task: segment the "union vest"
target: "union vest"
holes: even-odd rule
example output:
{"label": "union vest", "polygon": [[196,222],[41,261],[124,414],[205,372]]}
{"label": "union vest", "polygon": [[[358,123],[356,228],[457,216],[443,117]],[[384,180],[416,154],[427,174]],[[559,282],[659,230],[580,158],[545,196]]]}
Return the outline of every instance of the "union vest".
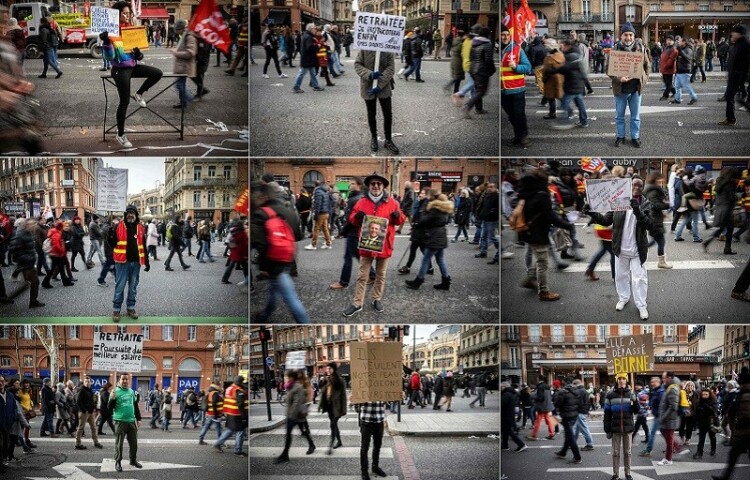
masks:
{"label": "union vest", "polygon": [[513,89],[524,88],[525,85],[524,74],[517,73],[509,66],[511,57],[512,56],[516,65],[520,61],[521,55],[521,50],[520,46],[515,44],[508,49],[503,55],[501,63],[501,89]]}
{"label": "union vest", "polygon": [[213,418],[213,403],[212,399],[214,393],[218,393],[218,396],[216,404],[217,416],[221,416],[224,409],[224,402],[220,392],[214,392],[212,391],[207,394],[207,408],[206,415]]}
{"label": "union vest", "polygon": [[[124,221],[122,221],[117,225],[116,235],[117,243],[113,250],[113,258],[116,263],[127,263],[127,228]],[[141,265],[145,265],[145,252],[143,242],[144,231],[143,226],[139,223],[137,226],[136,238],[137,242],[139,259]]]}
{"label": "union vest", "polygon": [[[237,391],[245,391],[240,387],[234,384],[227,388],[223,404],[223,413],[227,416],[233,416],[238,417],[242,416],[242,411],[237,402]],[[248,401],[246,398],[242,409],[248,409]]]}

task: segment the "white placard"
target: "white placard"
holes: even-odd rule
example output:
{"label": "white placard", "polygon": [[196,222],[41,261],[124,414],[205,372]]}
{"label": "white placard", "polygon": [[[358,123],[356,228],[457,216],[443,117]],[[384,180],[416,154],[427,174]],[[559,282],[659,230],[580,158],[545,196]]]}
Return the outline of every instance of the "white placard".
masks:
{"label": "white placard", "polygon": [[100,168],[97,173],[97,190],[96,209],[99,211],[125,211],[127,205],[128,169],[104,168]]}
{"label": "white placard", "polygon": [[305,369],[306,351],[293,351],[287,353],[285,366],[286,370],[300,370]]}
{"label": "white placard", "polygon": [[137,373],[141,371],[143,352],[143,334],[129,333],[95,332],[94,337],[92,370],[127,372],[132,372]]}
{"label": "white placard", "polygon": [[91,9],[91,31],[96,34],[107,31],[109,35],[118,37],[120,36],[119,21],[120,14],[118,10],[104,7],[92,6]]}
{"label": "white placard", "polygon": [[632,182],[630,178],[615,178],[611,179],[590,179],[586,181],[587,200],[591,211],[598,212],[623,211],[631,209],[630,203],[632,195]]}
{"label": "white placard", "polygon": [[406,26],[406,17],[371,13],[358,11],[356,15],[354,34],[354,48],[359,50],[376,51],[400,54]]}

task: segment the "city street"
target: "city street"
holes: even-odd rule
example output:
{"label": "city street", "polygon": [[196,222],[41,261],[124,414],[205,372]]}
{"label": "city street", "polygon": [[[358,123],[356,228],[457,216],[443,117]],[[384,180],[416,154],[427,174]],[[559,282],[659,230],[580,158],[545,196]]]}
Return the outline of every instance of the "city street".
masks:
{"label": "city street", "polygon": [[[233,77],[225,75],[226,64],[216,69],[214,55],[205,77],[205,86],[211,91],[204,99],[195,101],[185,109],[185,139],[180,141],[178,133],[142,134],[134,133],[127,136],[135,148],[123,149],[115,139],[115,130],[106,135],[106,141],[102,142],[102,126],[105,108],[105,97],[102,87],[101,70],[102,60],[83,55],[76,55],[63,51],[60,55],[60,66],[64,74],[60,79],[54,79],[55,71],[50,71],[46,79],[36,78],[42,72],[42,59],[26,60],[24,64],[27,79],[36,85],[35,95],[41,103],[41,116],[45,127],[44,150],[50,155],[79,155],[101,156],[115,154],[119,156],[135,155],[238,156],[248,152],[247,119],[247,80],[238,73]],[[180,126],[180,110],[172,107],[178,100],[177,91],[173,86],[148,105],[176,126]],[[149,111],[143,109],[126,120],[126,132],[138,130],[163,130],[167,128],[163,121]],[[159,68],[167,74],[173,71],[174,57],[164,48],[151,48],[145,55],[144,63]],[[118,101],[117,93],[113,86],[107,85],[108,103],[107,128],[115,124],[115,113]],[[148,100],[170,84],[172,79],[163,79],[143,96]],[[133,93],[141,84],[143,79],[132,79]],[[139,105],[131,99],[128,112],[135,110]],[[195,93],[195,84],[188,80],[188,89]]]}
{"label": "city street", "polygon": [[[747,316],[747,305],[730,298],[730,293],[738,277],[747,263],[750,247],[745,241],[733,242],[732,247],[739,255],[723,255],[724,242],[715,241],[710,245],[708,253],[704,253],[700,244],[693,243],[691,234],[686,229],[683,233],[684,242],[674,242],[674,234],[669,233],[670,223],[664,225],[667,230],[665,251],[667,260],[674,268],[670,270],[657,269],[657,245],[649,249],[646,265],[648,272],[648,301],[649,323],[696,321],[703,323],[728,323]],[[595,271],[601,280],[593,282],[583,276],[592,255],[599,249],[600,241],[592,232],[593,227],[583,231],[584,223],[576,223],[576,230],[579,241],[585,246],[580,255],[586,259],[582,262],[574,262],[566,270],[557,270],[551,258],[548,273],[548,283],[550,290],[561,294],[562,298],[555,302],[540,302],[534,290],[522,289],[521,284],[525,277],[524,254],[526,248],[513,245],[517,235],[509,230],[504,230],[503,242],[515,256],[501,261],[502,291],[502,321],[514,323],[554,322],[603,323],[638,323],[640,319],[632,299],[622,312],[616,312],[617,295],[611,274],[608,253],[599,262]],[[700,234],[703,239],[708,238],[708,233],[700,222]]]}
{"label": "city street", "polygon": [[[591,429],[595,450],[581,452],[583,463],[576,465],[568,465],[565,460],[556,458],[554,453],[560,450],[564,442],[562,425],[559,433],[554,440],[529,441],[524,438],[532,432],[530,427],[520,430],[519,434],[529,447],[526,451],[518,453],[512,451],[517,446],[509,440],[510,451],[501,452],[501,480],[519,480],[531,478],[542,480],[594,480],[610,478],[612,473],[611,441],[607,439],[603,429],[601,410],[589,416],[588,423]],[[707,437],[703,458],[698,460],[692,458],[697,449],[697,430],[693,435],[691,442],[686,453],[676,454],[673,458],[674,463],[670,466],[659,466],[655,464],[663,458],[662,451],[666,448],[660,433],[656,440],[651,458],[637,455],[646,447],[641,441],[645,439],[642,429],[632,446],[631,474],[634,480],[678,479],[683,480],[709,480],[712,475],[720,475],[731,448],[721,445],[725,438],[718,434],[716,456],[709,456],[710,444]],[[733,478],[747,478],[750,465],[746,464],[747,457],[742,457],[739,462]],[[619,474],[624,479],[624,471],[621,463]],[[579,447],[585,446],[585,442],[579,437]],[[568,452],[567,460],[572,459],[572,453]],[[542,425],[544,433],[546,437],[546,425]],[[652,420],[650,416],[648,420],[650,426]],[[540,433],[538,438],[544,438]]]}
{"label": "city street", "polygon": [[[409,410],[402,406],[402,422],[396,422],[396,414],[386,414],[387,429],[383,439],[380,466],[388,475],[387,480],[452,480],[459,477],[481,480],[494,480],[498,479],[499,463],[497,430],[499,423],[499,396],[497,391],[486,397],[486,409],[468,408],[469,399],[454,397],[452,412],[432,412],[431,407]],[[330,437],[329,418],[313,406],[308,417],[311,433],[317,449],[312,455],[306,457],[307,443],[296,428],[294,432],[289,464],[275,465],[271,461],[283,451],[285,428],[283,424],[271,430],[251,435],[249,452],[254,479],[269,480],[291,479],[296,480],[357,480],[361,479],[358,461],[361,442],[356,411],[352,409],[339,421],[343,446],[335,450],[331,456],[326,454]],[[439,424],[448,422],[454,416],[464,420],[466,424],[479,425],[495,429],[491,436],[484,432],[475,435],[464,430],[438,436]],[[250,426],[267,421],[265,404],[252,406]],[[394,429],[406,429],[401,425],[410,422],[427,427],[418,431],[404,431],[402,435],[394,434]],[[274,418],[283,422],[283,410],[274,404]]]}
{"label": "city street", "polygon": [[[659,74],[651,74],[643,96],[640,110],[642,147],[638,150],[628,142],[620,147],[615,147],[615,109],[610,79],[602,74],[591,74],[589,78],[595,93],[584,98],[591,127],[556,130],[552,126],[564,122],[565,115],[558,109],[556,121],[541,118],[549,113],[548,107],[540,105],[541,98],[532,76],[526,76],[526,112],[531,146],[526,149],[504,146],[514,136],[507,115],[503,112],[502,129],[503,154],[508,155],[564,157],[569,156],[639,156],[726,156],[737,155],[750,150],[750,114],[746,111],[736,110],[737,124],[732,127],[724,127],[716,124],[725,119],[725,103],[716,100],[723,95],[726,85],[726,73],[714,71],[708,74],[706,83],[700,83],[700,78],[692,85],[699,99],[697,104],[687,106],[689,98],[683,89],[683,102],[678,105],[659,100],[664,87]],[[630,140],[629,113],[626,117],[626,139]],[[574,107],[574,116],[579,114]]]}
{"label": "city street", "polygon": [[31,478],[39,480],[102,480],[116,478],[124,478],[138,480],[157,480],[173,476],[194,478],[209,470],[211,477],[226,480],[246,480],[248,476],[248,458],[233,455],[234,435],[225,444],[224,453],[219,453],[211,447],[217,436],[214,428],[207,433],[205,440],[209,445],[198,445],[199,429],[183,429],[179,422],[179,412],[170,424],[170,434],[149,427],[150,414],[145,412],[142,425],[138,432],[138,461],[144,466],[141,470],[129,465],[127,441],[123,449],[123,473],[115,473],[114,448],[115,437],[107,426],[104,431],[106,435],[98,438],[105,448],[95,450],[88,426],[82,444],[88,448],[84,450],[74,450],[75,439],[63,434],[56,438],[38,437],[42,417],[37,417],[31,421],[31,439],[38,447],[33,454],[25,454],[17,447],[15,454],[21,461],[11,462],[7,471],[1,477],[5,480],[19,480]]}
{"label": "city street", "polygon": [[[304,94],[294,94],[292,89],[299,66],[299,56],[295,61],[295,68],[281,67],[288,78],[279,78],[272,61],[268,68],[269,80],[262,77],[265,55],[261,49],[255,48],[252,53],[258,65],[250,65],[250,82],[252,93],[250,100],[250,135],[253,140],[251,155],[295,157],[304,156],[362,156],[369,155],[388,156],[389,152],[382,147],[383,135],[382,111],[378,106],[378,132],[381,142],[381,149],[375,155],[371,151],[365,104],[360,95],[360,80],[353,69],[357,52],[353,50],[350,58],[342,58],[346,74],[333,80],[336,85],[318,93],[308,86],[309,76],[304,79],[302,87]],[[462,119],[461,111],[451,104],[450,93],[442,88],[451,79],[449,58],[438,61],[426,58],[426,52],[421,71],[425,84],[395,78],[396,86],[393,92],[393,140],[403,156],[483,156],[496,157],[500,154],[497,134],[499,127],[499,96],[497,76],[491,77],[489,90],[484,100],[485,115],[472,115],[472,119]],[[397,57],[396,70],[402,66]],[[320,78],[321,85],[325,85],[325,80]]]}
{"label": "city street", "polygon": [[[330,290],[329,285],[339,280],[345,247],[345,239],[334,240],[330,251],[319,248],[324,242],[321,237],[316,251],[309,251],[302,248],[310,244],[309,238],[298,243],[296,260],[299,276],[293,279],[300,299],[311,321],[317,323],[385,323],[396,320],[405,323],[434,323],[438,322],[465,323],[497,322],[499,307],[499,282],[497,265],[488,265],[497,249],[490,245],[487,258],[474,258],[475,254],[479,253],[478,245],[471,245],[465,242],[451,243],[445,252],[445,259],[452,281],[449,291],[434,290],[431,285],[440,283],[440,273],[434,260],[435,275],[426,275],[425,282],[418,291],[408,289],[403,282],[415,278],[420,268],[422,255],[418,252],[409,275],[400,275],[397,270],[406,263],[407,257],[399,261],[409,248],[408,225],[401,235],[396,235],[394,251],[388,265],[385,290],[382,300],[385,311],[381,314],[373,309],[368,288],[363,310],[348,319],[342,316],[343,311],[352,303],[358,272],[358,262],[354,259],[350,286],[345,290]],[[252,295],[251,322],[256,318],[256,313],[264,307],[266,299],[267,282],[254,280],[257,289]],[[279,307],[269,320],[274,323],[293,323],[293,319],[285,305],[280,301]],[[448,232],[450,239],[455,235],[455,228],[449,225]],[[470,240],[476,230],[473,226],[469,232]],[[253,274],[257,274],[257,265],[251,268]]]}
{"label": "city street", "polygon": [[[230,279],[232,285],[221,283],[226,259],[222,257],[224,243],[214,242],[211,249],[216,261],[202,264],[184,252],[183,259],[191,268],[183,271],[176,254],[171,263],[174,272],[165,271],[164,262],[168,254],[167,247],[157,247],[158,261],[151,260],[151,268],[148,273],[141,269],[139,280],[136,309],[140,316],[139,320],[132,320],[123,314],[122,323],[177,323],[200,321],[204,323],[214,317],[223,323],[247,322],[247,287],[236,284],[244,279],[241,271],[234,271]],[[79,257],[75,259],[79,272],[73,274],[78,281],[73,287],[63,287],[61,282],[52,281],[53,289],[40,288],[39,300],[46,304],[44,308],[28,309],[28,292],[22,292],[12,305],[3,305],[2,316],[7,320],[23,316],[23,323],[34,323],[34,318],[54,317],[73,317],[76,324],[93,322],[111,321],[114,277],[111,273],[106,277],[107,287],[101,287],[96,283],[101,270],[97,254],[93,256],[96,266],[88,271]],[[1,269],[9,296],[22,285],[22,276],[15,281],[10,278],[15,266]],[[87,236],[84,240],[87,255],[89,250],[89,241]],[[193,254],[197,254],[197,245],[193,242]],[[56,318],[57,322],[65,319]],[[123,303],[122,312],[126,309]]]}

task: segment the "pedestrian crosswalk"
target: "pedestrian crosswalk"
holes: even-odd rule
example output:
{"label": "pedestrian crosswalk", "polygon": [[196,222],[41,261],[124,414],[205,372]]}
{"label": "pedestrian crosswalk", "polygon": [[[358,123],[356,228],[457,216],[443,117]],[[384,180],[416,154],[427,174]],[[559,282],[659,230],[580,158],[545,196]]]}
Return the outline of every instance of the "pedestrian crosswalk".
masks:
{"label": "pedestrian crosswalk", "polygon": [[[694,260],[686,261],[670,260],[669,263],[673,266],[672,270],[696,270],[719,269],[732,269],[736,268],[732,262],[724,260]],[[588,263],[577,263],[571,265],[562,272],[566,273],[584,273],[588,268]],[[601,261],[594,270],[602,272],[610,272],[610,263]],[[652,270],[656,271],[660,270],[657,266],[657,262],[646,262],[645,266],[647,270]]]}
{"label": "pedestrian crosswalk", "polygon": [[[329,460],[333,458],[340,459],[347,458],[356,459],[360,459],[360,447],[340,447],[335,450],[332,456],[327,455],[327,445],[325,446],[320,446],[310,455],[306,455],[307,447],[291,447],[289,451],[289,457],[293,459],[301,458],[308,459],[324,459]],[[249,458],[271,458],[280,454],[283,446],[283,442],[279,447],[249,447]],[[380,458],[384,458],[391,459],[395,457],[392,449],[384,446],[380,452]]]}
{"label": "pedestrian crosswalk", "polygon": [[[313,480],[324,479],[322,478],[333,480],[361,480],[361,475],[330,475],[320,476],[298,475],[258,475],[252,474],[252,480]],[[379,478],[384,478],[384,480],[399,480],[399,477],[395,476],[389,476],[385,477],[376,477]]]}

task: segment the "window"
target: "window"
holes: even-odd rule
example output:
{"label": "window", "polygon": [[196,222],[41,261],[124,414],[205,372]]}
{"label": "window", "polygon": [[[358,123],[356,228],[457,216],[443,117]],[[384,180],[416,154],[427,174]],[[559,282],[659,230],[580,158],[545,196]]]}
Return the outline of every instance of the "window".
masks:
{"label": "window", "polygon": [[343,337],[345,334],[345,327],[342,325],[338,325],[338,330],[337,334],[341,337]]}
{"label": "window", "polygon": [[187,340],[190,341],[196,341],[197,339],[197,326],[193,325],[189,325],[188,328]]}
{"label": "window", "polygon": [[723,11],[725,12],[729,12],[733,11],[733,6],[731,5],[723,5]]}
{"label": "window", "polygon": [[565,18],[569,18],[572,14],[572,2],[569,0],[563,0],[562,5],[562,16]]}
{"label": "window", "polygon": [[[625,8],[626,20],[627,22],[631,22],[635,21],[636,17],[636,6],[634,5],[626,5]],[[675,9],[677,10],[678,5],[675,5]]]}
{"label": "window", "polygon": [[584,342],[586,341],[587,333],[587,326],[582,324],[576,324],[575,327],[575,341],[578,342]]}
{"label": "window", "polygon": [[709,11],[709,5],[705,5],[702,4],[698,6],[698,10],[701,11]]}
{"label": "window", "polygon": [[229,344],[227,347],[227,356],[231,358],[232,357],[234,357],[235,353],[235,349],[233,344]]}
{"label": "window", "polygon": [[344,359],[345,357],[345,344],[344,346],[343,344],[338,346],[338,358],[340,359]]}
{"label": "window", "polygon": [[583,0],[581,1],[582,11],[583,15],[588,19],[591,15],[591,0]]}
{"label": "window", "polygon": [[666,337],[674,337],[675,335],[675,325],[665,325],[664,328],[664,333]]}
{"label": "window", "polygon": [[321,173],[315,170],[310,170],[304,174],[303,179],[303,187],[308,188],[312,188],[315,186],[315,182],[318,181],[322,182],[326,179]]}
{"label": "window", "polygon": [[162,328],[162,339],[165,341],[172,341],[173,339],[173,326],[169,325],[164,325]]}
{"label": "window", "polygon": [[552,341],[555,342],[563,342],[564,340],[563,325],[553,325],[552,328]]}
{"label": "window", "polygon": [[208,169],[208,178],[215,178],[216,176],[216,167],[214,166],[209,166]]}
{"label": "window", "polygon": [[201,175],[202,167],[200,166],[194,166],[194,181],[197,181],[201,180]]}
{"label": "window", "polygon": [[321,336],[322,330],[320,326],[316,326],[315,329],[315,337],[317,338],[321,338]]}
{"label": "window", "polygon": [[0,339],[9,339],[10,337],[10,327],[6,325],[4,326],[0,326]]}
{"label": "window", "polygon": [[530,325],[529,328],[529,341],[532,343],[536,343],[540,342],[540,325]]}
{"label": "window", "polygon": [[50,192],[49,195],[49,199],[48,203],[50,207],[54,207],[55,205],[55,194],[54,192]]}
{"label": "window", "polygon": [[51,183],[54,181],[54,171],[51,169],[47,171],[47,181]]}
{"label": "window", "polygon": [[102,330],[102,326],[100,325],[95,325],[94,328],[94,333],[100,333]]}
{"label": "window", "polygon": [[599,325],[597,329],[597,340],[600,342],[604,342],[607,335],[607,325]]}
{"label": "window", "polygon": [[510,363],[510,367],[515,368],[519,367],[519,356],[518,347],[510,347],[509,349]]}
{"label": "window", "polygon": [[330,361],[334,360],[333,359],[333,348],[332,346],[328,346],[327,349],[327,359]]}
{"label": "window", "polygon": [[644,325],[643,328],[643,333],[645,334],[652,333],[653,331],[653,326],[651,325]]}
{"label": "window", "polygon": [[74,192],[72,191],[67,191],[65,192],[66,196],[66,207],[74,207]]}
{"label": "window", "polygon": [[194,191],[193,194],[193,203],[194,207],[200,208],[201,204],[200,199],[201,201],[201,192],[199,191]]}
{"label": "window", "polygon": [[666,356],[673,356],[674,354],[674,350],[666,350],[665,353]]}
{"label": "window", "polygon": [[148,325],[143,325],[142,328],[142,333],[144,340],[150,340],[150,326]]}
{"label": "window", "polygon": [[562,359],[563,357],[563,356],[562,352],[555,352],[554,354],[554,358],[557,359]]}
{"label": "window", "polygon": [[163,368],[166,369],[170,369],[170,371],[173,367],[173,358],[171,357],[164,357],[163,360]]}
{"label": "window", "polygon": [[576,358],[583,359],[587,358],[586,352],[584,351],[577,351],[576,354]]}
{"label": "window", "polygon": [[0,358],[0,366],[5,367],[10,367],[11,365],[11,361],[12,361],[11,357],[5,356],[1,357]]}
{"label": "window", "polygon": [[22,333],[21,337],[25,339],[30,339],[34,338],[34,334],[33,327],[30,325],[24,325],[22,328]]}
{"label": "window", "polygon": [[619,335],[622,336],[627,335],[631,335],[631,325],[629,324],[620,324],[619,327]]}
{"label": "window", "polygon": [[117,326],[117,333],[119,334],[123,334],[127,333],[127,327],[125,326]]}
{"label": "window", "polygon": [[216,196],[214,191],[209,191],[207,195],[208,197],[208,207],[210,208],[214,208],[215,206],[215,196]]}
{"label": "window", "polygon": [[33,357],[30,355],[24,355],[23,358],[23,366],[26,367],[33,367]]}
{"label": "window", "polygon": [[649,10],[652,12],[656,12],[660,11],[660,4],[656,3],[653,3],[649,5]]}
{"label": "window", "polygon": [[79,339],[80,337],[80,326],[75,325],[71,325],[69,329],[69,339]]}
{"label": "window", "polygon": [[67,180],[73,180],[73,169],[71,168],[65,168],[64,173],[64,179]]}
{"label": "window", "polygon": [[231,194],[227,192],[224,192],[222,197],[222,201],[223,205],[227,205],[231,204]]}
{"label": "window", "polygon": [[227,179],[231,179],[231,175],[232,167],[230,166],[224,166],[224,178]]}
{"label": "window", "polygon": [[70,366],[70,367],[74,368],[81,367],[80,356],[71,356],[70,361],[71,359]]}
{"label": "window", "polygon": [[674,8],[676,12],[681,12],[685,10],[685,5],[683,4],[676,4],[675,3]]}

